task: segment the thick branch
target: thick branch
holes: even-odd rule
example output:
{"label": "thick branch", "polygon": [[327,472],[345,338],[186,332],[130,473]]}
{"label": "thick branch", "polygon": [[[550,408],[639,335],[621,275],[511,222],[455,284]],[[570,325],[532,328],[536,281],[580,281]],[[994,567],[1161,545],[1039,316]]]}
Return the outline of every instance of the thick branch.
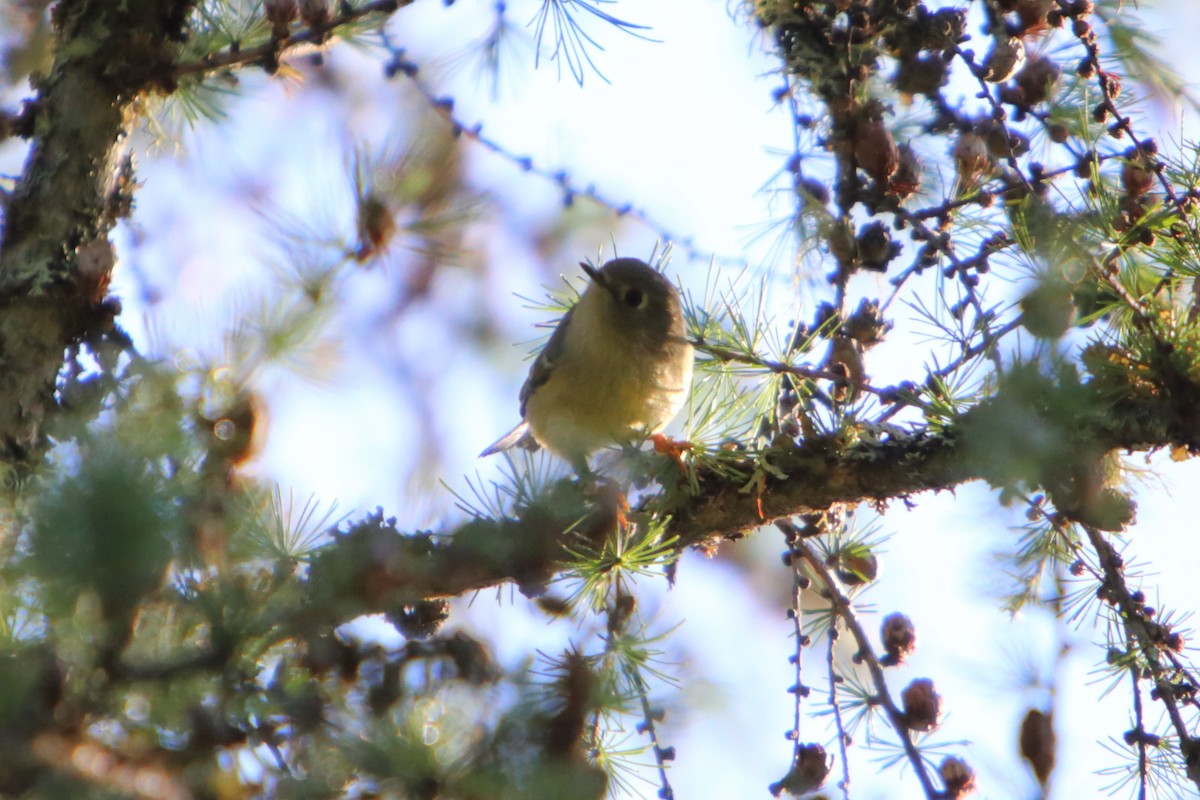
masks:
{"label": "thick branch", "polygon": [[[1011,387],[939,431],[891,432],[878,440],[838,447],[833,439],[775,447],[738,465],[736,478],[701,471],[698,495],[666,491],[643,502],[641,511],[671,516],[670,530],[680,549],[738,537],[773,520],[821,511],[836,503],[885,502],[928,491],[951,490],[966,482],[983,479],[1000,486],[1020,482],[1059,493],[1057,506],[1084,515],[1088,477],[1097,454],[1118,450],[1146,450],[1176,446],[1200,451],[1200,390],[1176,384],[1174,392],[1141,393],[1116,402],[1108,391],[1089,385],[1054,386],[1044,379],[1043,385]],[[321,607],[333,617],[393,609],[428,598],[458,595],[511,580],[534,592],[571,561],[567,548],[577,548],[579,536],[592,541],[607,534],[618,517],[610,500],[596,501],[574,481],[565,479],[503,520],[477,518],[445,538],[403,536],[380,520],[357,528],[324,555],[313,573],[324,572]],[[769,463],[770,472],[755,466]],[[335,603],[324,592],[339,596]]]}
{"label": "thick branch", "polygon": [[0,250],[0,408],[0,459],[9,462],[36,462],[43,441],[42,422],[54,403],[55,378],[62,365],[65,347],[111,319],[111,310],[101,309],[114,259],[106,234],[129,205],[130,177],[123,165],[131,102],[141,93],[158,86],[194,0],[130,0],[120,3],[77,2],[60,2],[55,10],[56,60],[50,73],[39,84],[37,98],[31,103],[34,135],[26,166],[9,199]]}

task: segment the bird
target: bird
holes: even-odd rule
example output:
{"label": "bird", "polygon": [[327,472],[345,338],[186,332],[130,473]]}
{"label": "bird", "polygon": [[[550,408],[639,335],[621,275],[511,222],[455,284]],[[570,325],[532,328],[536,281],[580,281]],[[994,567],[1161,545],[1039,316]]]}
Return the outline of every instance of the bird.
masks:
{"label": "bird", "polygon": [[589,473],[588,456],[606,446],[659,434],[687,401],[695,354],[687,333],[679,291],[663,274],[638,258],[615,258],[598,269],[582,261],[580,265],[589,278],[589,285],[561,320],[532,365],[519,396],[522,421],[515,428],[482,452],[481,457],[517,447],[533,450],[543,447],[570,463],[581,476]]}

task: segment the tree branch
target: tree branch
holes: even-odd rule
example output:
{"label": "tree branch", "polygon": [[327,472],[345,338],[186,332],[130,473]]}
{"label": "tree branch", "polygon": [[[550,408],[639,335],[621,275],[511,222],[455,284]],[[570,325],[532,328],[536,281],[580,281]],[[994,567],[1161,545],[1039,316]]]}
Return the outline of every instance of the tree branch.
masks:
{"label": "tree branch", "polygon": [[[1106,387],[1088,383],[1032,396],[1011,389],[976,407],[940,430],[891,431],[847,447],[832,437],[776,446],[736,463],[722,462],[722,472],[702,469],[697,473],[698,494],[667,490],[643,500],[638,512],[669,516],[677,549],[737,539],[773,520],[822,511],[835,503],[884,503],[928,491],[950,490],[976,479],[1006,486],[1016,480],[1036,485],[1063,477],[1052,472],[1015,476],[1004,456],[1011,450],[1023,455],[1022,442],[1005,441],[1013,432],[1002,424],[1017,410],[1023,425],[1037,430],[1044,447],[1058,459],[1046,468],[1063,474],[1073,467],[1062,460],[1063,450],[1087,453],[1181,447],[1200,452],[1200,389],[1193,385],[1183,392],[1176,376],[1175,392],[1149,392],[1117,401]],[[335,621],[351,615],[384,611],[430,598],[458,595],[512,580],[534,594],[571,561],[567,548],[578,538],[603,539],[617,522],[612,502],[594,502],[583,485],[566,478],[503,519],[475,518],[443,538],[427,534],[404,536],[378,513],[343,536],[314,563],[311,582],[322,599],[312,604]],[[1071,395],[1067,405],[1060,395]]]}
{"label": "tree branch", "polygon": [[130,0],[120,3],[96,3],[64,0],[55,8],[55,62],[47,76],[37,83],[38,96],[27,106],[32,109],[32,146],[22,175],[8,200],[0,252],[0,411],[0,461],[29,465],[38,462],[44,442],[43,421],[55,404],[55,381],[66,346],[110,325],[118,307],[103,303],[115,257],[106,235],[131,204],[132,179],[125,154],[131,103],[143,92],[160,86],[195,0]]}
{"label": "tree branch", "polygon": [[250,65],[277,64],[279,56],[286,50],[309,44],[322,44],[334,30],[374,14],[389,15],[403,7],[411,4],[414,0],[373,0],[357,7],[344,4],[338,12],[319,25],[312,25],[256,46],[243,49],[239,46],[232,46],[223,52],[208,55],[197,61],[178,64],[172,69],[177,78],[208,74],[218,70]]}

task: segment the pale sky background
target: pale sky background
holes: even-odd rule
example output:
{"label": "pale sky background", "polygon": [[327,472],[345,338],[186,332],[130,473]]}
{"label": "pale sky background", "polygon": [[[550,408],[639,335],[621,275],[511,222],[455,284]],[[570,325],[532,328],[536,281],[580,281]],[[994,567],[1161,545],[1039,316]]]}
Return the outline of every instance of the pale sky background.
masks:
{"label": "pale sky background", "polygon": [[[379,505],[409,528],[453,525],[453,498],[437,481],[462,491],[466,476],[496,477],[499,464],[475,459],[479,450],[514,424],[532,326],[546,317],[510,294],[535,297],[607,242],[608,230],[592,226],[562,263],[543,268],[524,239],[554,214],[560,196],[555,187],[476,147],[468,148],[472,179],[502,210],[472,231],[469,243],[502,264],[483,281],[463,270],[442,269],[428,298],[393,319],[388,312],[399,275],[380,271],[355,276],[344,353],[320,383],[275,374],[261,385],[270,405],[268,446],[254,472],[355,515]],[[655,44],[592,25],[606,51],[596,57],[611,85],[589,74],[582,90],[545,63],[534,73],[530,49],[511,53],[499,98],[493,102],[468,69],[437,81],[465,122],[483,121],[486,135],[549,169],[567,168],[577,184],[636,204],[667,229],[694,237],[697,248],[762,264],[765,246],[746,242],[771,209],[759,190],[784,163],[793,143],[787,114],[773,107],[774,63],[720,0],[664,0],[605,7],[651,29]],[[402,79],[381,79],[382,55],[340,49],[326,55],[351,103],[319,87],[286,86],[249,70],[221,125],[203,123],[187,135],[182,153],[142,155],[135,227],[144,240],[122,228],[116,290],[125,300],[123,323],[145,349],[171,358],[183,346],[214,352],[218,328],[261,286],[270,247],[246,197],[264,198],[298,215],[346,216],[346,142],[383,143],[399,118],[422,105]],[[864,597],[877,611],[865,624],[873,634],[885,614],[901,609],[915,621],[921,639],[915,657],[889,676],[895,695],[914,677],[933,677],[944,699],[945,722],[932,741],[969,744],[948,749],[976,767],[983,798],[1035,798],[1037,789],[1016,754],[1015,731],[1027,707],[1045,703],[1045,689],[1020,687],[1014,678],[1030,653],[1047,669],[1054,622],[1036,614],[1009,619],[989,592],[1004,586],[992,553],[1012,541],[1023,514],[999,508],[987,487],[970,484],[953,495],[919,496],[912,511],[898,503],[878,523],[889,534],[882,580]],[[679,751],[670,776],[679,799],[769,797],[766,787],[785,773],[791,756],[790,624],[785,617],[789,576],[780,563],[782,537],[770,528],[723,549],[720,559],[686,555],[673,591],[646,581],[643,608],[663,631],[683,621],[672,640],[671,657],[681,662],[679,690],[662,689],[662,697],[692,711],[668,715],[661,737]],[[1130,728],[1127,680],[1100,702],[1106,683],[1093,673],[1100,637],[1085,628],[1070,636],[1074,649],[1059,677],[1060,758],[1052,798],[1099,797],[1109,780],[1093,770],[1117,762],[1099,745]],[[1153,459],[1163,483],[1138,486],[1139,521],[1130,533],[1132,555],[1154,567],[1147,593],[1155,606],[1191,610],[1200,602],[1195,576],[1200,467]],[[418,2],[396,15],[392,32],[432,79],[487,25],[490,1]],[[598,646],[570,622],[547,623],[508,589],[457,609],[450,623],[480,632],[509,660],[538,647],[561,651],[567,637]],[[1200,3],[1178,0],[1146,13],[1179,73],[1200,76],[1194,37],[1200,29]],[[891,768],[876,780],[885,751],[852,748],[853,797],[918,798],[920,787],[907,769]],[[613,232],[622,254],[649,255],[655,234],[629,221]],[[412,445],[422,424],[432,424],[443,449],[435,470],[414,468],[422,456]],[[710,266],[677,253],[670,270],[687,287],[701,291]],[[465,328],[481,313],[497,322],[496,340],[482,348],[463,343]],[[1182,130],[1168,109],[1145,109],[1167,152]],[[884,384],[913,366],[891,355],[868,365]],[[808,719],[802,738],[830,743],[822,720]],[[514,22],[531,18],[536,2],[509,3]],[[162,296],[150,306],[140,301],[147,286]],[[17,171],[9,146],[0,171]],[[888,743],[896,739],[882,725],[875,730]],[[820,709],[820,689],[808,703]]]}

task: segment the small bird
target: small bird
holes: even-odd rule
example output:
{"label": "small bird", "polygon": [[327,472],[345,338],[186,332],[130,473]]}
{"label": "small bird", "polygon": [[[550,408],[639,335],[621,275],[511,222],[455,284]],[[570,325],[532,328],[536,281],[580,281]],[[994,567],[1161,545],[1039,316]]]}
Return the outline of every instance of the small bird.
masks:
{"label": "small bird", "polygon": [[565,314],[533,364],[520,393],[521,424],[481,453],[482,457],[517,446],[532,450],[542,446],[571,463],[579,474],[588,473],[587,456],[605,446],[659,433],[676,415],[688,397],[693,367],[693,348],[687,337],[679,291],[662,274],[637,258],[618,258],[607,262],[599,269],[580,263],[591,282],[576,304]]}

